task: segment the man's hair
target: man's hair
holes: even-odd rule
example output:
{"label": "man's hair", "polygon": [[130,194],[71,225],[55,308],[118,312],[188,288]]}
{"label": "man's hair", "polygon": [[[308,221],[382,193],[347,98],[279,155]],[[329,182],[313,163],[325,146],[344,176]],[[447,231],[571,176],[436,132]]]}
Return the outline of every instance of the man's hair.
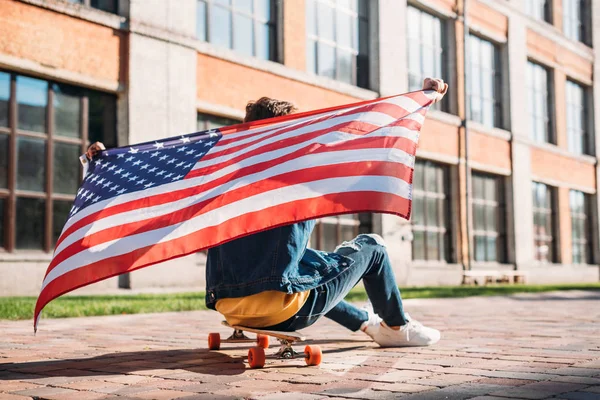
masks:
{"label": "man's hair", "polygon": [[274,99],[266,97],[263,97],[258,100],[249,102],[246,107],[246,115],[243,122],[247,122],[288,115],[298,110],[295,105],[289,102]]}

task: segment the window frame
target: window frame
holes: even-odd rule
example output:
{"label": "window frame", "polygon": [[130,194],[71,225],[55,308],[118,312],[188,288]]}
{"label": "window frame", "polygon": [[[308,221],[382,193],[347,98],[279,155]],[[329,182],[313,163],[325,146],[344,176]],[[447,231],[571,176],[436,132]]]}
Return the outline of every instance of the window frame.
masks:
{"label": "window frame", "polygon": [[[423,201],[423,220],[421,224],[416,224],[412,215],[410,220],[413,239],[411,242],[411,258],[413,262],[431,262],[448,264],[452,262],[452,253],[451,244],[452,238],[451,209],[452,205],[451,203],[450,166],[438,162],[427,160],[417,160],[415,163],[415,168],[423,168],[423,184],[422,188],[416,188],[416,182],[413,175],[413,182],[412,201],[414,202],[420,199]],[[439,256],[435,259],[429,258],[428,245],[428,233],[441,234],[444,247],[443,251],[439,250],[439,238],[436,251]],[[442,205],[437,207],[437,217],[436,225],[428,225],[427,207],[426,198],[442,200]],[[436,189],[439,191],[432,192],[427,185],[426,167],[433,167],[436,171]],[[423,233],[423,258],[415,258],[415,232],[419,232]]]}
{"label": "window frame", "polygon": [[[493,48],[493,55],[494,59],[490,64],[493,69],[489,72],[492,72],[493,85],[494,93],[492,93],[491,98],[484,97],[481,89],[476,95],[472,88],[473,85],[472,80],[475,75],[472,70],[478,67],[479,71],[478,79],[480,88],[483,88],[483,70],[482,65],[472,62],[469,72],[468,86],[469,116],[469,120],[480,124],[491,129],[496,128],[505,129],[505,107],[502,106],[504,98],[506,97],[502,87],[503,79],[503,73],[502,52],[501,45],[492,40],[473,32],[469,32],[469,52],[473,53],[473,43],[471,39],[477,40],[480,44],[482,42],[489,43]],[[493,121],[491,126],[484,121],[483,106],[486,101],[492,101]],[[474,99],[478,99],[482,112],[481,120],[474,118],[472,104]],[[482,60],[482,50],[478,55],[478,59]],[[479,43],[478,47],[479,51],[482,47]]]}
{"label": "window frame", "polygon": [[[218,125],[221,127],[233,125],[241,123],[242,121],[236,118],[232,117],[224,116],[203,111],[199,110],[197,112],[196,125],[199,132],[209,130],[214,128],[214,126],[209,126],[210,122],[214,125]],[[224,125],[220,124],[217,120],[231,122],[231,124]],[[204,127],[200,127],[201,122],[204,124]],[[203,120],[201,121],[201,117]]]}
{"label": "window frame", "polygon": [[[484,172],[472,170],[471,185],[473,185],[476,179],[481,179],[485,181],[494,180],[496,199],[480,198],[476,197],[476,191],[472,189],[471,204],[473,225],[472,236],[473,249],[471,256],[473,261],[477,263],[485,263],[504,264],[508,262],[507,245],[508,241],[507,234],[507,217],[506,194],[506,186],[505,177]],[[496,230],[488,229],[486,214],[484,210],[484,229],[477,229],[474,211],[476,204],[485,208],[493,206],[495,215]],[[495,254],[495,260],[488,260],[488,249],[486,243],[484,260],[476,260],[476,240],[479,236],[485,238],[492,237],[496,239]]]}
{"label": "window frame", "polygon": [[[557,188],[540,182],[532,181],[532,191],[533,199],[532,203],[533,227],[533,236],[534,260],[539,263],[549,263],[554,264],[560,261],[559,233],[558,208],[557,209],[558,197]],[[541,235],[537,234],[535,221],[537,215],[542,215],[551,218],[550,224],[551,233],[546,235]],[[539,242],[550,243],[549,248],[552,252],[552,257],[548,258],[548,262],[538,257],[537,244]],[[537,197],[535,194],[536,189],[541,186],[545,187],[546,195],[550,201],[550,208],[547,208],[543,205],[536,204]]]}
{"label": "window frame", "polygon": [[352,227],[352,238],[356,237],[364,226],[366,219],[362,214],[354,214],[350,214],[326,217],[316,220],[316,224],[310,239],[310,246],[315,249],[324,251],[333,252],[334,248],[326,248],[325,227],[326,225],[335,227],[335,239],[333,242],[337,246],[343,242],[342,226]]}
{"label": "window frame", "polygon": [[[575,245],[581,246],[581,250],[583,250],[583,255],[580,262],[576,262],[572,257],[572,264],[581,265],[589,265],[593,264],[593,226],[592,219],[594,214],[592,207],[592,196],[586,193],[576,190],[569,190],[569,206],[571,226],[571,242],[572,256],[574,252]],[[577,195],[581,197],[583,201],[582,212],[574,212],[573,207],[573,196]],[[582,222],[584,226],[583,231],[583,237],[575,237],[574,220],[577,220]]]}
{"label": "window frame", "polygon": [[[339,6],[335,0],[306,0],[305,11],[307,21],[311,14],[307,10],[313,3],[315,8],[313,13],[314,19],[315,33],[311,33],[307,27],[306,32],[306,68],[307,72],[330,79],[355,86],[369,89],[371,85],[370,83],[371,67],[370,69],[371,56],[370,33],[372,21],[372,12],[369,0],[358,0],[356,11]],[[351,16],[356,23],[355,25],[356,32],[351,32],[352,37],[356,38],[356,49],[343,46],[338,44],[337,32],[337,28],[336,24],[338,13],[342,13]],[[319,32],[318,7],[319,2],[332,7],[334,20],[333,23],[333,30],[334,40],[323,39]],[[335,62],[334,77],[319,74],[319,44],[333,47],[334,51]],[[351,75],[351,82],[347,82],[341,79],[340,74],[340,59],[338,55],[340,51],[351,54],[352,58]],[[311,59],[308,55],[311,47],[310,45],[311,41],[315,43],[313,57],[314,65],[308,65]],[[359,63],[362,69],[367,71],[359,79],[357,71],[359,67]],[[365,37],[366,48],[361,52],[361,43]],[[361,15],[361,2],[365,1],[363,8],[365,15]],[[361,21],[365,23],[366,31],[361,30]],[[366,55],[366,62],[360,59]]]}
{"label": "window frame", "polygon": [[[450,82],[449,71],[450,69],[448,64],[449,60],[450,47],[448,38],[451,36],[447,34],[448,28],[448,19],[420,8],[410,3],[407,5],[407,18],[410,18],[409,13],[411,9],[419,13],[419,21],[418,25],[420,34],[423,30],[422,21],[423,14],[438,21],[440,34],[439,43],[439,48],[434,47],[435,52],[439,54],[440,68],[440,77],[446,82]],[[419,65],[418,78],[416,72],[411,70],[411,64],[409,59],[410,55],[410,42],[416,38],[410,38],[410,31],[408,31],[406,36],[407,38],[407,57],[408,63],[407,74],[408,83],[408,91],[421,90],[423,80],[430,76],[424,72],[423,48],[427,46],[422,40],[418,39],[419,59]],[[443,100],[433,105],[432,109],[450,113],[450,97],[445,96]],[[420,82],[417,86],[411,87],[411,75]]]}
{"label": "window frame", "polygon": [[[587,0],[562,0],[562,16],[563,14],[562,23],[563,23],[562,32],[568,39],[582,43],[591,46],[592,42],[592,22],[590,17],[591,15],[591,3]],[[567,4],[571,5],[573,1],[579,2],[577,6],[579,13],[579,20],[570,14],[570,7],[565,5]],[[575,22],[577,26],[576,32],[577,32],[575,37],[572,33],[576,31],[572,26],[571,22]]]}
{"label": "window frame", "polygon": [[[51,252],[54,247],[53,227],[54,209],[55,202],[64,201],[73,202],[77,193],[66,194],[55,191],[54,184],[55,167],[54,162],[54,151],[57,143],[73,144],[79,146],[79,154],[83,154],[89,145],[89,93],[89,89],[48,79],[22,74],[14,71],[0,70],[0,72],[8,74],[10,78],[10,87],[8,105],[8,127],[0,127],[0,135],[8,135],[8,180],[6,189],[0,188],[0,198],[5,200],[4,219],[4,243],[0,243],[0,252],[14,253],[31,252]],[[31,78],[46,82],[45,132],[34,132],[18,128],[17,77]],[[44,139],[45,158],[43,162],[44,168],[44,180],[43,191],[26,190],[17,188],[17,146],[18,138]],[[44,201],[44,228],[41,248],[35,249],[17,248],[17,231],[16,227],[17,211],[17,202],[18,198],[33,199],[40,199]],[[65,85],[81,91],[79,100],[80,104],[79,113],[80,123],[79,130],[80,136],[76,138],[58,135],[55,131],[55,121],[56,107],[54,103],[55,92],[54,85]],[[76,159],[72,161],[79,166],[78,179],[78,186],[81,181],[82,171],[80,162]],[[116,103],[113,134],[116,141],[117,135]]]}
{"label": "window frame", "polygon": [[[253,11],[251,14],[243,10],[239,10],[231,0],[228,5],[222,4],[217,4],[216,6],[227,10],[231,29],[230,36],[229,45],[226,47],[216,44],[211,41],[211,6],[215,4],[215,0],[196,0],[196,14],[199,3],[205,4],[204,40],[195,35],[196,39],[212,45],[219,48],[225,48],[243,56],[257,58],[263,60],[263,58],[257,56],[257,39],[258,33],[256,28],[257,22],[268,26],[269,42],[268,57],[265,61],[280,62],[280,52],[279,39],[281,36],[280,27],[279,8],[278,1],[274,0],[269,0],[270,6],[270,18],[266,21],[258,18],[255,11],[255,5],[257,0],[252,0]],[[252,29],[253,41],[251,55],[244,54],[235,49],[235,37],[234,16],[235,14],[250,18],[252,21]],[[199,21],[196,20],[196,33],[198,30]]]}
{"label": "window frame", "polygon": [[101,8],[95,7],[91,5],[91,0],[66,0],[70,3],[75,4],[80,4],[86,7],[90,8],[104,12],[108,12],[107,13],[119,15],[119,13],[120,3],[119,5],[120,0],[115,0],[115,6],[114,11],[108,11]]}
{"label": "window frame", "polygon": [[[526,14],[533,19],[538,21],[542,21],[553,25],[553,9],[552,0],[527,0],[526,7]],[[540,7],[540,2],[543,2],[543,13],[542,18],[538,18],[538,15],[533,13],[535,9]]]}
{"label": "window frame", "polygon": [[[534,60],[529,59],[527,62],[527,67],[528,83],[527,87],[528,97],[528,104],[529,128],[531,132],[533,141],[537,143],[548,143],[556,145],[557,143],[555,124],[554,99],[554,73],[552,69]],[[538,120],[541,116],[535,114],[537,96],[531,97],[531,92],[535,92],[535,94],[542,94],[545,100],[545,115],[543,116],[545,129],[543,141],[541,137],[536,136],[535,124],[532,124],[533,119]],[[535,85],[537,78],[536,76],[529,76],[531,72],[536,72],[541,69],[546,73],[545,82],[545,90],[539,90]],[[532,114],[532,108],[534,111]]]}
{"label": "window frame", "polygon": [[[594,155],[594,129],[592,119],[593,107],[592,103],[593,99],[591,95],[591,90],[589,86],[582,84],[568,77],[565,83],[565,113],[567,137],[567,145],[570,152],[580,155]],[[569,95],[570,87],[581,89],[582,101],[581,113],[583,133],[577,135],[581,143],[581,151],[573,147],[576,138],[572,136],[576,129],[569,125],[570,115],[571,110],[575,107],[572,102],[569,102]]]}

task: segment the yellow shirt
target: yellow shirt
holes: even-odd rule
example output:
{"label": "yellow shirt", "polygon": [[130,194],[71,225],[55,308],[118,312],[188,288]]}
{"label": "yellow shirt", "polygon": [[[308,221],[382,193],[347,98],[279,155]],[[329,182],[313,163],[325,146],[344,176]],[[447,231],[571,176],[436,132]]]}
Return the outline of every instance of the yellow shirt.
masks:
{"label": "yellow shirt", "polygon": [[287,320],[297,313],[302,307],[308,298],[310,291],[291,294],[277,291],[267,291],[256,294],[239,298],[227,298],[218,300],[215,307],[225,318],[230,325],[238,325],[257,328],[266,327],[278,324]]}

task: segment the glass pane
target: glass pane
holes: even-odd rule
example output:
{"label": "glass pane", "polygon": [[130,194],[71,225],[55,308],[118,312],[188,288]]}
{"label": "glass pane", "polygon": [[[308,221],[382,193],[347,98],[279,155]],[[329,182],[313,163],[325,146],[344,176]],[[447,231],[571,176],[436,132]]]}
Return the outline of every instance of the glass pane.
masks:
{"label": "glass pane", "polygon": [[4,229],[5,221],[4,219],[6,202],[4,198],[0,198],[0,248],[6,247],[5,240]]}
{"label": "glass pane", "polygon": [[253,41],[254,36],[252,26],[253,28],[253,20],[249,17],[244,16],[239,14],[234,14],[234,49],[242,54],[249,56],[253,55]]}
{"label": "glass pane", "polygon": [[91,7],[95,8],[111,13],[118,13],[117,4],[117,0],[91,0]]}
{"label": "glass pane", "polygon": [[472,175],[472,183],[473,197],[476,199],[484,199],[484,187],[483,180],[480,176],[476,175]]}
{"label": "glass pane", "polygon": [[73,144],[54,142],[53,179],[54,192],[66,194],[75,194],[78,188],[80,175],[78,157],[81,152],[80,146]]}
{"label": "glass pane", "polygon": [[53,206],[53,225],[52,232],[53,230],[52,245],[54,246],[56,243],[68,218],[69,212],[71,208],[71,202],[65,201],[54,201]]}
{"label": "glass pane", "polygon": [[8,188],[8,147],[9,139],[8,135],[0,134],[0,188]]}
{"label": "glass pane", "polygon": [[315,4],[315,0],[306,0],[306,27],[308,35],[317,35],[316,24]]}
{"label": "glass pane", "polygon": [[323,235],[322,239],[323,241],[323,250],[325,251],[332,252],[338,244],[337,235],[337,224],[323,223],[323,231],[322,229]]}
{"label": "glass pane", "polygon": [[486,245],[486,238],[483,236],[475,236],[475,260],[478,261],[485,261]]}
{"label": "glass pane", "polygon": [[572,250],[572,262],[575,264],[581,264],[583,260],[583,258],[581,254],[581,246],[577,243],[573,243]]}
{"label": "glass pane", "polygon": [[425,260],[425,252],[424,233],[421,231],[413,231],[412,253],[412,258],[415,260]]}
{"label": "glass pane", "polygon": [[319,37],[331,41],[335,41],[334,25],[334,11],[332,7],[322,2],[318,2],[317,7],[318,33]]}
{"label": "glass pane", "polygon": [[423,183],[425,166],[426,164],[420,161],[417,161],[414,168],[413,177],[413,184],[415,189],[421,190],[425,189]]}
{"label": "glass pane", "polygon": [[427,164],[425,170],[426,184],[425,182],[426,191],[436,193],[442,192],[441,191],[437,184],[437,168],[431,164]]}
{"label": "glass pane", "polygon": [[[353,37],[352,32],[353,24],[355,20],[352,16],[346,13],[338,11],[336,14],[336,26],[337,32],[336,41],[339,46],[350,48],[354,48],[358,45],[353,42]],[[357,27],[354,28],[357,29]]]}
{"label": "glass pane", "polygon": [[346,225],[342,225],[341,228],[341,233],[342,237],[339,239],[342,241],[349,241],[355,238],[355,228],[354,226]]}
{"label": "glass pane", "polygon": [[414,198],[412,204],[412,214],[411,218],[414,225],[422,225],[424,222],[423,210],[424,208],[424,198],[420,196]]}
{"label": "glass pane", "polygon": [[335,78],[335,48],[330,46],[323,43],[318,43],[318,74],[325,77]]}
{"label": "glass pane", "polygon": [[81,137],[81,95],[77,93],[77,91],[62,85],[58,85],[54,84],[52,88],[54,92],[54,133],[58,135],[76,138]]}
{"label": "glass pane", "polygon": [[202,0],[197,1],[196,16],[196,38],[202,41],[206,41],[206,12],[207,4]]}
{"label": "glass pane", "polygon": [[253,12],[252,5],[253,0],[234,0],[234,6],[236,10],[239,10],[250,14]]}
{"label": "glass pane", "polygon": [[474,204],[473,207],[473,220],[474,228],[477,230],[485,230],[485,218],[484,211],[485,213],[485,208],[483,205],[479,204]]}
{"label": "glass pane", "polygon": [[271,0],[254,0],[255,8],[255,15],[261,20],[266,21],[270,21],[271,19]]}
{"label": "glass pane", "polygon": [[8,127],[9,108],[10,88],[10,74],[6,73],[0,72],[0,126],[4,127]]}
{"label": "glass pane", "polygon": [[18,128],[24,130],[39,132],[46,132],[46,110],[48,93],[48,82],[32,78],[21,76],[17,76],[17,90],[16,94],[18,105]]}
{"label": "glass pane", "polygon": [[440,217],[438,214],[438,202],[436,198],[425,198],[426,210],[426,226],[444,226],[439,221]]}
{"label": "glass pane", "polygon": [[441,258],[439,252],[439,247],[438,234],[435,232],[427,232],[427,245],[426,243],[427,259],[430,260],[440,260]]}
{"label": "glass pane", "polygon": [[487,242],[486,261],[493,262],[497,261],[497,239],[494,237],[487,237]]}
{"label": "glass pane", "polygon": [[353,60],[354,56],[350,53],[346,51],[339,49],[338,52],[338,75],[337,79],[343,82],[351,84],[353,83]]}
{"label": "glass pane", "polygon": [[45,178],[46,144],[45,140],[23,137],[17,137],[17,180],[16,185],[17,189],[44,192],[45,190]]}
{"label": "glass pane", "polygon": [[117,147],[116,120],[116,96],[97,92],[88,92],[89,104],[88,127],[88,137],[90,144],[98,141],[103,142],[107,148],[113,147]]}
{"label": "glass pane", "polygon": [[210,10],[209,33],[209,38],[210,42],[218,46],[229,48],[231,48],[231,33],[232,29],[231,24],[231,14],[229,10],[215,5],[213,5]]}
{"label": "glass pane", "polygon": [[259,23],[255,23],[256,39],[255,45],[256,49],[255,57],[265,60],[270,60],[270,32],[271,28],[267,24]]}
{"label": "glass pane", "polygon": [[43,249],[45,224],[45,202],[43,199],[21,198],[17,198],[16,205],[16,249]]}
{"label": "glass pane", "polygon": [[498,231],[497,220],[497,214],[498,210],[496,207],[492,206],[487,206],[486,208],[485,206],[486,224],[486,230],[489,231],[493,231],[497,232]]}
{"label": "glass pane", "polygon": [[491,201],[496,201],[498,200],[497,191],[497,179],[492,177],[489,177],[485,178],[485,196],[486,200]]}

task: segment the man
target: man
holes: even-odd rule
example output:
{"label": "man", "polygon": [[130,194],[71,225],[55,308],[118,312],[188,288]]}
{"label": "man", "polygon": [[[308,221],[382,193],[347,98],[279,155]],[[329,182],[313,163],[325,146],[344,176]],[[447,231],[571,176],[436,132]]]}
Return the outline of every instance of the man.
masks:
{"label": "man", "polygon": [[[316,221],[311,220],[271,229],[240,238],[209,249],[206,271],[207,290],[206,295],[207,306],[220,312],[230,324],[273,330],[290,331],[306,328],[324,315],[353,331],[362,330],[381,346],[421,346],[435,344],[440,338],[440,331],[423,326],[404,312],[401,298],[383,239],[376,234],[360,235],[351,241],[342,243],[332,254],[307,248],[308,242]],[[248,122],[291,114],[297,111],[292,103],[263,97],[257,101],[248,103],[244,122]],[[344,301],[344,297],[362,279],[375,313],[360,309]],[[427,78],[422,89],[436,90],[442,98],[449,86],[441,80]],[[90,159],[103,147],[101,143],[94,143],[86,154]]]}

